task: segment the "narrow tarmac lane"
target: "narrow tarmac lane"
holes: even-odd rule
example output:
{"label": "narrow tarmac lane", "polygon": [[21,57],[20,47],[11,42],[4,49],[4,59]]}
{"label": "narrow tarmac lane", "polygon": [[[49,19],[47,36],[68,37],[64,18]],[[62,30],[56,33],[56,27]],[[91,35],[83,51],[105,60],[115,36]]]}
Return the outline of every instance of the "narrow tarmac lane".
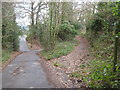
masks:
{"label": "narrow tarmac lane", "polygon": [[45,73],[43,70],[41,65],[39,61],[38,62],[39,58],[37,55],[37,52],[39,52],[39,50],[34,50],[30,51],[28,48],[26,41],[24,37],[23,36],[20,40],[20,50],[24,52],[25,53],[23,53],[15,58],[4,70],[2,74],[2,87],[5,88],[53,88],[53,85],[49,82]]}

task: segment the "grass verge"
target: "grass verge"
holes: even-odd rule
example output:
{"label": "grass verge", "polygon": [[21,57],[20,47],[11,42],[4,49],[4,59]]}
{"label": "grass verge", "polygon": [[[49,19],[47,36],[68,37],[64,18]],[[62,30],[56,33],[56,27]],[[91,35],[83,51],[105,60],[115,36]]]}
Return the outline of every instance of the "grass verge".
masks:
{"label": "grass verge", "polygon": [[43,57],[44,58],[47,60],[54,59],[52,58],[57,58],[61,56],[63,56],[69,54],[72,50],[73,52],[74,47],[77,45],[77,41],[73,40],[74,41],[69,41],[59,42],[57,43],[55,49],[51,51],[49,51],[47,52],[43,50],[41,53],[41,54]]}
{"label": "grass verge", "polygon": [[12,52],[7,50],[2,50],[2,58],[1,62],[4,63],[10,58]]}

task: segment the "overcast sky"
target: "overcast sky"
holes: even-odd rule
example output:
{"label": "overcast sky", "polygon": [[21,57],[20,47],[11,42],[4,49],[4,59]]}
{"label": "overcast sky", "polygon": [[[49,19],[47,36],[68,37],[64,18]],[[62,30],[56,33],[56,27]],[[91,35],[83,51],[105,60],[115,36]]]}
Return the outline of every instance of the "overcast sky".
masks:
{"label": "overcast sky", "polygon": [[20,4],[16,4],[15,10],[16,16],[16,22],[17,22],[19,26],[26,26],[30,25],[30,23],[29,14],[27,13],[25,12],[27,11],[22,8],[19,8],[19,6],[23,6],[28,9],[30,9],[30,7],[29,3],[22,3]]}
{"label": "overcast sky", "polygon": [[[23,6],[28,9],[30,9],[30,5],[29,2],[30,0],[28,0],[27,1],[26,3],[26,0],[18,0],[19,1],[25,1],[20,4],[17,4],[15,9],[16,15],[17,19],[16,17],[16,23],[17,21],[18,25],[22,26],[26,26],[30,25],[30,23],[29,14],[24,12],[26,12],[26,10],[19,8],[18,7],[19,5]],[[52,0],[55,1],[67,1],[80,2],[78,3],[85,2],[92,2],[105,1],[120,1],[120,0]],[[41,1],[39,0],[31,0],[31,1]],[[49,1],[51,0],[40,0],[42,1]]]}

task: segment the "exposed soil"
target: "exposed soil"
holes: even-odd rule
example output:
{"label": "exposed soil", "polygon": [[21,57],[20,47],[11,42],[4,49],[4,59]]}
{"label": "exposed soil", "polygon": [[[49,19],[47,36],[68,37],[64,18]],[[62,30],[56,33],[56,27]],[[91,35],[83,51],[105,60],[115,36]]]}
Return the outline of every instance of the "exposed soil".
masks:
{"label": "exposed soil", "polygon": [[40,50],[41,48],[41,46],[39,42],[37,41],[39,40],[31,40],[33,41],[28,41],[28,45],[30,50]]}
{"label": "exposed soil", "polygon": [[[90,59],[91,61],[91,58],[89,54],[88,47],[89,49],[89,44],[86,38],[78,36],[75,38],[78,40],[79,44],[71,53],[65,56],[59,57],[61,58],[56,58],[49,61],[44,60],[41,56],[42,60],[40,60],[42,64],[43,67],[48,75],[47,75],[48,77],[51,81],[52,82],[57,86],[55,87],[62,88],[81,88],[81,90],[84,89],[86,90],[86,85],[81,79],[77,78],[73,78],[69,77],[70,74],[75,71],[80,70],[80,68],[79,70],[80,64],[84,64],[88,62]],[[60,66],[56,66],[55,64],[56,63]]]}

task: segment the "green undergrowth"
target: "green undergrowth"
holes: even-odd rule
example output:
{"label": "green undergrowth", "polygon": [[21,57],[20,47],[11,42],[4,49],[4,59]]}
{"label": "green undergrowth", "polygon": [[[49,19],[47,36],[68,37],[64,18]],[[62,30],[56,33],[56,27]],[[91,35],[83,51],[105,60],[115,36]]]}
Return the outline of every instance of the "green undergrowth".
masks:
{"label": "green undergrowth", "polygon": [[52,58],[57,58],[61,56],[64,56],[68,54],[72,51],[73,51],[74,47],[77,45],[77,41],[73,40],[74,41],[66,41],[58,42],[55,47],[54,50],[49,51],[47,52],[43,50],[41,53],[42,56],[47,60],[54,59]]}
{"label": "green undergrowth", "polygon": [[120,71],[117,67],[117,71],[115,72],[113,72],[113,71],[112,67],[113,69],[112,61],[108,60],[104,61],[98,60],[94,59],[96,60],[92,60],[89,65],[90,66],[85,67],[87,68],[91,68],[90,69],[87,73],[90,73],[85,75],[87,76],[83,76],[83,79],[88,85],[89,86],[92,88],[120,88],[120,80],[119,82],[120,78]]}
{"label": "green undergrowth", "polygon": [[56,62],[53,63],[54,66],[59,67],[66,67],[64,65],[56,61]]}
{"label": "green undergrowth", "polygon": [[2,58],[1,62],[3,63],[7,61],[9,59],[12,52],[13,51],[7,50],[2,50]]}
{"label": "green undergrowth", "polygon": [[[97,37],[99,38],[93,40],[95,41],[91,43],[91,47],[92,46],[90,50],[91,51],[91,55],[96,58],[90,62],[90,67],[89,65],[90,70],[90,74],[86,76],[85,80],[88,84],[90,87],[95,88],[120,88],[120,68],[119,70],[120,64],[119,59],[120,59],[118,56],[117,68],[116,72],[113,72],[113,68],[114,52],[113,54],[114,50],[114,36],[112,34],[108,33],[107,34],[103,34]],[[120,53],[119,50],[118,53]],[[89,79],[89,83],[88,81]]]}
{"label": "green undergrowth", "polygon": [[91,47],[89,50],[91,56],[95,58],[94,59],[89,61],[87,64],[81,64],[79,68],[80,68],[80,72],[78,71],[76,71],[70,74],[71,77],[75,77],[80,78],[85,82],[86,82],[87,85],[92,88],[120,88],[120,68],[119,53],[120,53],[118,50],[118,57],[117,68],[116,72],[113,72],[113,68],[114,52],[113,54],[114,48],[114,36],[111,36],[111,34],[103,34],[101,35],[97,37],[99,38],[92,38],[86,37],[89,39]]}
{"label": "green undergrowth", "polygon": [[74,71],[76,72],[72,72],[70,75],[70,77],[82,78],[82,75],[78,72],[80,71]]}

